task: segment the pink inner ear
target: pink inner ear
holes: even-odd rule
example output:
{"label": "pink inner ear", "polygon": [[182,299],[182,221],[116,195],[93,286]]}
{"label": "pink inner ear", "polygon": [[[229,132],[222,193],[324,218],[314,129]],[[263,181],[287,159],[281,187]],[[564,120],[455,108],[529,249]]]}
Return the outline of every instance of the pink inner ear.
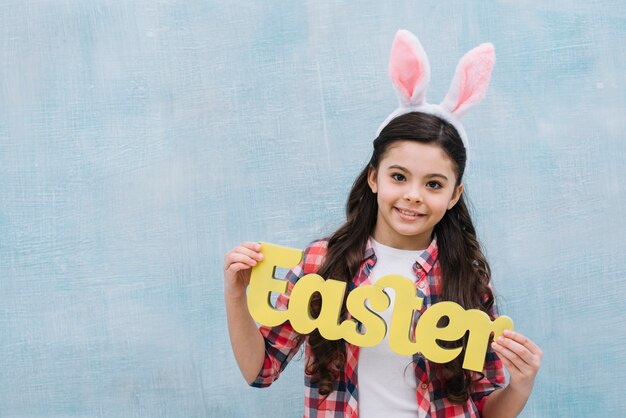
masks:
{"label": "pink inner ear", "polygon": [[415,87],[419,84],[424,76],[423,68],[412,47],[404,39],[400,38],[394,44],[392,48],[390,60],[390,77],[395,85],[408,101],[412,98]]}
{"label": "pink inner ear", "polygon": [[459,90],[458,95],[458,101],[452,112],[456,112],[460,107],[466,105],[471,106],[481,100],[488,87],[494,62],[494,52],[492,46],[481,46],[463,59],[458,74],[458,86]]}

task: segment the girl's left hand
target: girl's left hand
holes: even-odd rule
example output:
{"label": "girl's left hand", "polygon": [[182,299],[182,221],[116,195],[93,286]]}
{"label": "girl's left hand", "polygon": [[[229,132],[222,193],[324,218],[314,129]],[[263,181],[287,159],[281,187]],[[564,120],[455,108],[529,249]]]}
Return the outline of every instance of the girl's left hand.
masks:
{"label": "girl's left hand", "polygon": [[540,367],[542,356],[542,350],[534,343],[522,334],[505,329],[504,334],[505,335],[492,343],[492,347],[501,360],[508,371],[510,376],[509,386],[513,389],[529,394],[533,386],[535,377]]}

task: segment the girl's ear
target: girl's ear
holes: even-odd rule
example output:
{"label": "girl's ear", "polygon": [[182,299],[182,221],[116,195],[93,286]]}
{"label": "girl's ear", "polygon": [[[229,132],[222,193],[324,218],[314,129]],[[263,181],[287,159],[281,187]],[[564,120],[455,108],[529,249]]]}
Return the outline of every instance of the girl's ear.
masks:
{"label": "girl's ear", "polygon": [[368,179],[368,184],[372,192],[372,193],[376,194],[377,192],[377,170],[373,168],[369,167],[371,168],[368,168],[368,176],[367,181]]}
{"label": "girl's ear", "polygon": [[483,43],[465,54],[458,63],[449,91],[440,105],[460,119],[467,110],[477,104],[483,97],[488,87],[495,59],[495,55],[494,46],[490,43]]}
{"label": "girl's ear", "polygon": [[456,204],[460,198],[462,194],[464,187],[465,186],[461,183],[456,187],[452,197],[448,205],[448,210],[452,209]]}

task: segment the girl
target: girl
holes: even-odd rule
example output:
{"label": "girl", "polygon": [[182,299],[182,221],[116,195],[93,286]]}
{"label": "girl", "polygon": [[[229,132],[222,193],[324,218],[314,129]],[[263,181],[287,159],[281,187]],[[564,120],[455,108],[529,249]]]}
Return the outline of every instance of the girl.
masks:
{"label": "girl", "polygon": [[[433,303],[446,300],[455,302],[467,309],[482,309],[493,319],[498,316],[490,283],[490,268],[480,248],[464,198],[463,178],[468,154],[466,134],[458,118],[481,99],[487,87],[494,58],[492,45],[484,44],[471,51],[460,61],[450,91],[440,106],[428,104],[424,98],[430,72],[427,58],[417,38],[407,31],[399,31],[394,41],[390,62],[390,74],[401,105],[381,126],[370,161],[357,178],[348,197],[346,222],[331,237],[314,242],[306,248],[301,262],[288,273],[289,289],[304,275],[315,272],[325,278],[348,281],[348,288],[375,283],[378,278],[390,274],[401,274],[414,281],[418,295],[424,299],[424,307],[415,313],[415,322]],[[488,348],[483,373],[475,373],[462,369],[462,355],[447,364],[436,364],[419,355],[401,356],[391,352],[386,342],[367,348],[356,347],[342,340],[330,341],[323,339],[317,330],[308,335],[298,335],[288,322],[273,328],[257,327],[247,308],[245,291],[250,279],[250,268],[262,259],[259,243],[245,242],[225,255],[225,299],[231,343],[241,372],[249,384],[263,388],[275,380],[304,342],[305,346],[305,417],[479,417],[513,418],[520,413],[531,392],[543,353],[534,343],[519,333],[508,331]],[[392,305],[381,316],[389,325],[395,294],[388,290]],[[320,312],[320,297],[311,301],[313,315]],[[278,309],[288,305],[288,295],[282,295],[277,302]],[[511,378],[506,388],[503,365],[507,368]],[[452,346],[464,346],[467,335]]]}

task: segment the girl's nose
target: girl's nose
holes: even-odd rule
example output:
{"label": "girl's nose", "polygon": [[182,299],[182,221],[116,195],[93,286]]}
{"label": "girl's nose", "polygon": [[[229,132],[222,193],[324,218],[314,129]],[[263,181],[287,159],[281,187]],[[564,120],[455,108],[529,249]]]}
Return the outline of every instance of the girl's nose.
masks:
{"label": "girl's nose", "polygon": [[409,201],[417,202],[421,202],[421,200],[422,200],[420,191],[416,188],[411,188],[413,189],[408,190],[405,195],[404,198]]}

